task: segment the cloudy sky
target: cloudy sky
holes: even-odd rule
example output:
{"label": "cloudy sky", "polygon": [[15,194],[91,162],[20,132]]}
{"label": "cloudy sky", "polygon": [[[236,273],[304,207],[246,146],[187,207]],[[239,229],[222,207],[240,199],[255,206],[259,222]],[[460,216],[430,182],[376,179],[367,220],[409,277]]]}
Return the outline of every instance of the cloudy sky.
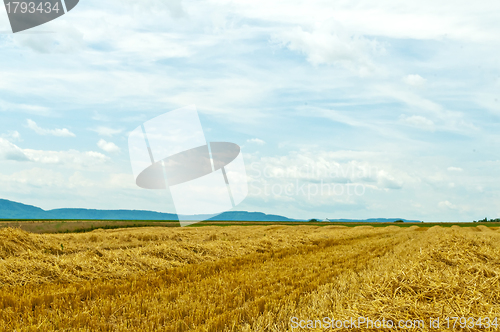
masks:
{"label": "cloudy sky", "polygon": [[145,121],[170,110],[195,103],[208,141],[230,141],[241,145],[250,184],[249,196],[236,210],[260,211],[296,218],[350,218],[395,217],[424,220],[463,221],[500,217],[500,75],[498,55],[500,51],[500,3],[496,1],[358,1],[279,1],[81,0],[77,7],[61,18],[25,32],[12,35],[5,10],[0,10],[0,197],[50,209],[64,207],[148,209],[175,212],[168,191],[146,191],[135,186],[128,155],[127,138],[129,132]]}

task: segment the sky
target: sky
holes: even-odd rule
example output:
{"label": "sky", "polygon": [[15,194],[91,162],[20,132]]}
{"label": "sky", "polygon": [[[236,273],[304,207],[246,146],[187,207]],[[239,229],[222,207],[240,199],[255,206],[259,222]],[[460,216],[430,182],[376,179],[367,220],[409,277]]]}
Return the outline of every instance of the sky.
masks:
{"label": "sky", "polygon": [[402,218],[429,221],[465,221],[500,217],[500,72],[498,56],[500,52],[500,1],[439,1],[298,1],[256,0],[248,1],[112,0],[106,1],[82,0],[71,12],[39,27],[12,35],[6,11],[0,10],[0,197],[47,209],[76,207],[106,209],[143,209],[166,212],[175,212],[168,190],[146,190],[135,186],[127,146],[128,134],[140,124],[163,113],[195,103],[207,141],[225,141],[239,144],[245,161],[249,187],[248,197],[233,210],[259,211],[295,218]]}

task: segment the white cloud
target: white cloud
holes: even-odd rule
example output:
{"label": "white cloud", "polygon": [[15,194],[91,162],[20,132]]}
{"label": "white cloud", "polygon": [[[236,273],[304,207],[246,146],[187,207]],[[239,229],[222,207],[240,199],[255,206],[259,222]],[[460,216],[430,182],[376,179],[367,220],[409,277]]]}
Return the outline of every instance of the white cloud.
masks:
{"label": "white cloud", "polygon": [[137,189],[137,188],[133,174],[129,173],[121,173],[117,174],[111,174],[107,183],[108,186],[113,188],[128,189]]}
{"label": "white cloud", "polygon": [[[382,203],[390,197],[394,199],[411,191],[417,181],[415,174],[408,174],[398,163],[399,169],[395,169],[391,151],[384,153],[376,153],[368,151],[326,151],[312,147],[282,155],[277,155],[273,157],[260,157],[260,153],[247,156],[247,173],[249,180],[249,194],[246,209],[261,209],[266,206],[283,206],[282,214],[290,214],[293,210],[298,215],[312,211],[322,211],[338,218],[349,214],[349,218],[364,215],[368,217],[385,215],[390,207]],[[374,202],[381,204],[381,208],[375,208]],[[248,207],[251,202],[255,202],[254,206]]]}
{"label": "white cloud", "polygon": [[[398,85],[381,85],[376,87],[379,92],[386,97],[390,97],[403,102],[414,111],[424,114],[433,119],[431,120],[422,116],[414,116],[410,117],[410,124],[420,127],[423,129],[432,130],[436,129],[459,132],[463,134],[469,133],[478,129],[473,122],[467,119],[466,114],[455,110],[449,110],[439,103],[419,95],[411,91],[401,89]],[[429,121],[432,121],[436,128],[433,127]],[[403,116],[399,119],[405,120],[406,116]]]}
{"label": "white cloud", "polygon": [[301,26],[275,35],[275,40],[279,41],[292,51],[297,51],[306,55],[309,62],[315,65],[328,64],[342,64],[347,68],[358,72],[362,75],[367,74],[375,69],[370,59],[371,54],[384,50],[379,43],[361,36],[351,34],[346,31],[338,24],[333,23],[320,27],[311,32],[304,31]]}
{"label": "white cloud", "polygon": [[119,134],[124,131],[122,129],[118,129],[102,126],[100,126],[92,130],[98,133],[98,135],[102,136],[106,136],[111,137],[115,135]]}
{"label": "white cloud", "polygon": [[251,139],[247,139],[247,142],[252,143],[258,144],[259,145],[263,145],[267,143],[263,140],[257,138],[253,138]]}
{"label": "white cloud", "polygon": [[471,211],[471,207],[469,205],[465,205],[461,204],[460,205],[454,204],[447,200],[446,200],[438,203],[438,207],[444,210],[451,210],[456,211],[460,213],[466,213],[470,211]]}
{"label": "white cloud", "polygon": [[463,170],[462,168],[456,167],[450,166],[452,167],[448,167],[447,169],[448,171],[457,172],[462,172]]}
{"label": "white cloud", "polygon": [[0,174],[0,181],[4,184],[18,184],[41,188],[45,187],[52,188],[70,189],[75,188],[79,189],[91,187],[105,187],[108,183],[101,181],[94,181],[87,178],[79,171],[72,172],[68,173],[55,171],[51,169],[36,167],[23,170],[7,175]]}
{"label": "white cloud", "polygon": [[[43,106],[27,104],[23,103],[17,103],[7,102],[3,100],[0,100],[0,111],[20,111],[26,113],[34,114],[39,115],[46,115],[50,114],[49,108]],[[9,77],[9,73],[3,73],[3,79],[6,83],[15,78]],[[0,88],[2,84],[0,81]]]}
{"label": "white cloud", "polygon": [[357,118],[349,115],[350,112],[343,112],[331,109],[317,108],[313,108],[309,107],[303,114],[309,116],[314,116],[326,118],[332,121],[346,124],[353,127],[362,127],[376,131],[382,132],[380,126],[375,123],[369,118],[360,120]]}
{"label": "white cloud", "polygon": [[184,40],[184,42],[179,42],[180,36],[170,34],[154,33],[134,33],[126,38],[122,38],[115,43],[118,52],[122,54],[131,53],[147,53],[151,61],[152,60],[156,60],[164,58],[170,58],[187,57],[193,54],[191,48],[186,46],[190,44],[188,40]]}
{"label": "white cloud", "polygon": [[100,148],[105,151],[110,153],[119,152],[120,150],[121,149],[112,142],[106,142],[106,141],[102,139],[100,140],[99,140],[97,144],[99,148]]}
{"label": "white cloud", "polygon": [[[494,12],[499,9],[499,4],[493,1],[486,1],[479,4],[463,1],[443,1],[438,4],[429,0],[425,0],[418,2],[398,2],[393,0],[344,2],[328,2],[320,0],[292,1],[253,0],[232,3],[231,12],[246,17],[284,25],[293,24],[312,25],[316,22],[321,22],[333,18],[346,27],[361,34],[384,36],[390,38],[413,39],[421,40],[426,39],[441,40],[445,38],[466,41],[473,41],[496,40],[494,33],[499,24],[494,19]],[[220,1],[221,5],[228,2]]]}
{"label": "white cloud", "polygon": [[37,53],[63,53],[63,54],[76,52],[81,50],[85,47],[84,38],[83,39],[84,34],[73,26],[70,22],[59,21],[55,22],[59,28],[57,33],[27,34],[19,33],[12,36],[13,39],[17,45],[28,48]]}
{"label": "white cloud", "polygon": [[434,122],[422,116],[414,115],[408,117],[404,115],[400,117],[400,120],[404,123],[411,126],[430,131],[433,131],[435,128]]}
{"label": "white cloud", "polygon": [[437,115],[444,115],[445,111],[444,107],[438,103],[431,100],[425,98],[411,91],[404,90],[399,87],[401,86],[391,85],[381,85],[376,88],[384,95],[401,101],[405,103],[411,107]]}
{"label": "white cloud", "polygon": [[453,204],[447,200],[445,201],[439,202],[438,206],[441,208],[447,208],[455,210],[459,208],[459,207]]}
{"label": "white cloud", "polygon": [[3,138],[0,138],[0,159],[4,160],[21,161],[28,161],[30,160],[25,154],[22,149],[21,149],[7,140]]}
{"label": "white cloud", "polygon": [[[356,184],[368,184],[377,185],[379,189],[400,189],[403,184],[402,176],[388,167],[382,166],[378,163],[374,163],[366,161],[367,157],[371,155],[371,159],[375,159],[373,154],[347,151],[328,152],[324,151],[316,151],[316,153],[308,151],[296,151],[284,156],[270,157],[262,157],[258,162],[252,163],[250,167],[249,176],[255,180],[264,179],[267,181],[293,181],[297,180],[314,183],[325,183]],[[352,160],[353,157],[359,157],[360,160]]]}
{"label": "white cloud", "polygon": [[411,86],[417,87],[421,87],[426,84],[426,79],[417,74],[411,74],[404,77],[403,80],[405,83]]}
{"label": "white cloud", "polygon": [[108,161],[109,158],[101,153],[92,151],[88,151],[82,152],[74,150],[62,151],[50,151],[38,150],[24,149],[23,151],[26,156],[32,161],[43,164],[56,164],[83,167],[88,167],[102,164]]}
{"label": "white cloud", "polygon": [[82,152],[74,150],[62,151],[51,151],[27,149],[23,149],[3,138],[0,138],[0,159],[4,160],[21,161],[29,161],[41,164],[64,165],[79,168],[84,168],[92,166],[101,165],[109,161],[110,158],[99,152],[89,151]]}
{"label": "white cloud", "polygon": [[19,171],[8,175],[0,175],[0,179],[3,182],[17,183],[23,185],[28,185],[38,187],[64,187],[69,185],[68,181],[62,173],[54,171],[52,170],[35,167],[33,168]]}
{"label": "white cloud", "polygon": [[401,180],[397,180],[394,176],[390,175],[387,171],[383,170],[380,170],[377,175],[378,179],[378,185],[380,188],[389,189],[401,189],[403,185],[403,183]]}
{"label": "white cloud", "polygon": [[1,137],[5,138],[10,141],[22,141],[21,134],[17,131],[13,130],[15,131],[9,131],[5,134],[2,134]]}
{"label": "white cloud", "polygon": [[33,120],[29,119],[27,121],[27,126],[38,134],[41,135],[49,135],[61,137],[75,137],[76,135],[67,129],[66,128],[58,129],[47,129],[39,127]]}
{"label": "white cloud", "polygon": [[99,121],[110,121],[110,118],[108,116],[98,113],[100,112],[94,111],[93,113],[92,120]]}

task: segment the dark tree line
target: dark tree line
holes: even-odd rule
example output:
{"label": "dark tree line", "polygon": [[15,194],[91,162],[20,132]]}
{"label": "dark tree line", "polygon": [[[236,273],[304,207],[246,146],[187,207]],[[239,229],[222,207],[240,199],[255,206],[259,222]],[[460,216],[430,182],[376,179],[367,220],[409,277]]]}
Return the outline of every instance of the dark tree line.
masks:
{"label": "dark tree line", "polygon": [[489,219],[489,220],[486,218],[484,218],[484,219],[476,221],[475,220],[472,222],[500,222],[500,218],[493,219]]}

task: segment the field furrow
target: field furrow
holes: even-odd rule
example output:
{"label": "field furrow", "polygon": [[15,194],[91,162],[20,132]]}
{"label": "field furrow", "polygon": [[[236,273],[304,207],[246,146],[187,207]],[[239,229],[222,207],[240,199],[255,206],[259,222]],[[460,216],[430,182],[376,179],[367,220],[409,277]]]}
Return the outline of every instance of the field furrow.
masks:
{"label": "field furrow", "polygon": [[[426,325],[420,328],[406,328],[401,330],[432,330],[428,325],[430,317],[500,317],[500,264],[499,233],[488,229],[450,229],[432,228],[426,231],[393,227],[380,228],[360,227],[355,228],[273,226],[269,227],[194,228],[190,229],[102,231],[92,234],[60,235],[42,235],[15,233],[17,238],[3,248],[3,259],[0,263],[0,279],[5,281],[0,289],[0,329],[9,331],[54,330],[116,331],[292,331],[292,318],[305,321],[322,320],[326,317],[346,320],[364,317],[374,320],[424,320]],[[17,259],[27,267],[16,272],[23,283],[17,282],[8,267],[18,267],[12,262]],[[93,259],[94,264],[78,264],[78,259],[89,252],[100,252]],[[55,243],[64,242],[65,252],[47,251]],[[341,330],[358,331],[391,329],[355,327]],[[34,266],[35,276],[30,279],[29,262]],[[53,270],[43,272],[44,264],[52,264]],[[323,331],[325,326],[303,330]],[[110,269],[99,278],[107,263]],[[473,327],[464,330],[492,330]]]}

